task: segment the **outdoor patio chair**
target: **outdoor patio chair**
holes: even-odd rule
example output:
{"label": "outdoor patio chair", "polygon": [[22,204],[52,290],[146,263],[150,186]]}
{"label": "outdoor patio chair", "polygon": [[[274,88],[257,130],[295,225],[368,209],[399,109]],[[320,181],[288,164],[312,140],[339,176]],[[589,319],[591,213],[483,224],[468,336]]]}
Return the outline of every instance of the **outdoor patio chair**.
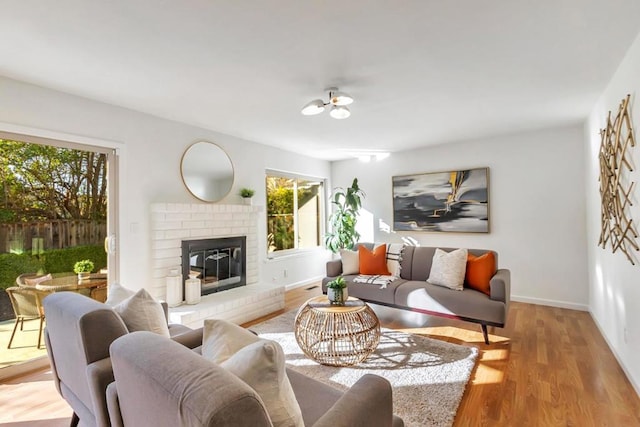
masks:
{"label": "outdoor patio chair", "polygon": [[32,288],[41,281],[48,280],[52,278],[51,274],[41,275],[36,274],[38,273],[25,273],[20,275],[16,279],[16,283],[18,287],[27,287]]}
{"label": "outdoor patio chair", "polygon": [[16,279],[16,285],[20,287],[28,286],[30,286],[26,284],[25,279],[32,279],[37,277],[39,275],[36,273],[26,273],[19,275]]}
{"label": "outdoor patio chair", "polygon": [[42,301],[44,297],[49,293],[32,288],[26,287],[10,287],[5,290],[9,296],[14,312],[16,316],[15,323],[7,348],[10,349],[19,323],[20,329],[23,332],[24,320],[40,319],[37,349],[41,348],[43,325],[45,317]]}
{"label": "outdoor patio chair", "polygon": [[102,287],[90,288],[90,298],[91,298],[98,301],[103,303],[106,302],[107,298],[107,286]]}

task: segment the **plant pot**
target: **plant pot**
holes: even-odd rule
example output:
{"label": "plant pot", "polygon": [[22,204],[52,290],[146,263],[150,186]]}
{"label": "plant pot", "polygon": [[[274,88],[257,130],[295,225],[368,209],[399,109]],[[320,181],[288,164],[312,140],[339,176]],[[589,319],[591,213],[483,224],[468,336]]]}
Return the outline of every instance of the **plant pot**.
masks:
{"label": "plant pot", "polygon": [[243,202],[245,206],[246,205],[251,206],[252,204],[252,198],[243,198]]}
{"label": "plant pot", "polygon": [[90,272],[80,272],[82,273],[78,273],[78,280],[81,281],[86,280],[90,278]]}
{"label": "plant pot", "polygon": [[327,288],[327,296],[331,304],[338,305],[344,305],[344,304],[348,297],[348,288],[346,287],[344,288]]}

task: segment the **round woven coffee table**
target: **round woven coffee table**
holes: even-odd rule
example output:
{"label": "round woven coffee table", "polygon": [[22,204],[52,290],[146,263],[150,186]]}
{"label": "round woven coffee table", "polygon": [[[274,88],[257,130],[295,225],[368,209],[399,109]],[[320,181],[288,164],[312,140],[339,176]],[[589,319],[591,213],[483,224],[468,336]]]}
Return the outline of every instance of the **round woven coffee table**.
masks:
{"label": "round woven coffee table", "polygon": [[344,306],[331,305],[325,294],[306,301],[299,310],[296,316],[294,330],[296,341],[306,355],[320,364],[335,366],[350,366],[364,361],[377,347],[380,337],[380,326],[378,318],[372,309],[362,301],[356,298],[349,297]]}

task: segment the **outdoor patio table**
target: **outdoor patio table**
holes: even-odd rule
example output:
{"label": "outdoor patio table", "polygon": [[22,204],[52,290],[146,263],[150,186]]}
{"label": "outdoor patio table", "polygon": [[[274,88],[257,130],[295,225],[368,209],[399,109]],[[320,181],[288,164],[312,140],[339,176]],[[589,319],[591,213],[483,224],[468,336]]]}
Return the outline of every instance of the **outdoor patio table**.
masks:
{"label": "outdoor patio table", "polygon": [[77,274],[71,274],[43,281],[35,285],[36,289],[52,292],[65,291],[74,291],[84,289],[88,289],[106,287],[107,285],[107,276],[102,274],[89,276],[91,277],[87,279],[79,280]]}

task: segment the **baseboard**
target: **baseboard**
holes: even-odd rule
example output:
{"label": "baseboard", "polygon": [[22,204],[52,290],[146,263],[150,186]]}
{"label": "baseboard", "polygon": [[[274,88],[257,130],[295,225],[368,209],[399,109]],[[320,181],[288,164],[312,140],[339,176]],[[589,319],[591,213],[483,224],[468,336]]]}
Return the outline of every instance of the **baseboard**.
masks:
{"label": "baseboard", "polygon": [[592,310],[588,310],[590,315],[601,335],[604,339],[612,353],[618,362],[618,363],[625,374],[628,380],[636,392],[636,393],[640,398],[640,384],[636,383],[619,356],[615,349],[611,344],[604,332],[603,329],[591,311]]}
{"label": "baseboard", "polygon": [[584,311],[589,311],[588,305],[562,301],[551,300],[536,298],[511,295],[511,300],[513,301],[533,304],[542,305],[575,310]]}
{"label": "baseboard", "polygon": [[317,276],[310,279],[305,279],[305,280],[286,285],[285,286],[285,291],[289,291],[298,288],[312,284],[316,283],[320,281],[321,281],[324,276]]}

